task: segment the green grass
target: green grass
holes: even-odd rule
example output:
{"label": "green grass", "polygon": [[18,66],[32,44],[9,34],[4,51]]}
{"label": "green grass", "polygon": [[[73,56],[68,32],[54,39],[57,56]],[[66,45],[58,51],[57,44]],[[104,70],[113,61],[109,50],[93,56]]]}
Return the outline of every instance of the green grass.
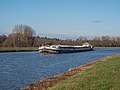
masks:
{"label": "green grass", "polygon": [[106,61],[100,62],[94,65],[89,68],[88,68],[75,76],[69,79],[62,82],[51,88],[48,89],[51,90],[120,90],[120,56],[118,56],[113,58],[112,58]]}
{"label": "green grass", "polygon": [[38,50],[38,47],[0,47],[0,51],[31,51]]}

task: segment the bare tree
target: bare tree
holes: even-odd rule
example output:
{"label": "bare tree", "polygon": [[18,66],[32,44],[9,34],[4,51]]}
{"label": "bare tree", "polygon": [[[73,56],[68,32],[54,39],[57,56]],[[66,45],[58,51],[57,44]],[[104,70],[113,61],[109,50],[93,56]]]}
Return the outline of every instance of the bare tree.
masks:
{"label": "bare tree", "polygon": [[15,26],[12,31],[12,35],[11,33],[12,37],[13,41],[12,39],[13,43],[13,46],[16,47],[25,47],[28,46],[26,47],[30,46],[28,47],[32,46],[33,40],[34,35],[35,37],[35,31],[32,29],[33,28],[27,25],[23,25],[21,24],[19,25],[20,24],[16,25]]}

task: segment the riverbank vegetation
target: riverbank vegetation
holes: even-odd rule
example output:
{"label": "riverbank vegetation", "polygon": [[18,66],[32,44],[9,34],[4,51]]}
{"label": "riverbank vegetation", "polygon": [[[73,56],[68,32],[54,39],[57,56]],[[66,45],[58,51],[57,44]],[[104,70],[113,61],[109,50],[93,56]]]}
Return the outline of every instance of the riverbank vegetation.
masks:
{"label": "riverbank vegetation", "polygon": [[119,56],[109,59],[103,62],[96,63],[96,64],[92,66],[87,68],[83,71],[75,76],[74,76],[71,78],[62,82],[51,88],[48,89],[51,90],[119,90],[120,88],[120,54]]}
{"label": "riverbank vegetation", "polygon": [[120,37],[113,37],[107,36],[95,37],[92,39],[90,39],[86,37],[81,36],[76,39],[77,40],[69,39],[64,40],[57,38],[47,38],[46,36],[44,37],[34,35],[36,34],[35,30],[31,27],[27,25],[23,25],[21,24],[19,25],[15,25],[15,26],[12,31],[9,35],[0,35],[0,47],[37,47],[42,45],[42,44],[47,42],[48,43],[51,45],[52,44],[56,44],[71,45],[81,45],[86,42],[87,42],[94,46],[95,47],[120,47]]}

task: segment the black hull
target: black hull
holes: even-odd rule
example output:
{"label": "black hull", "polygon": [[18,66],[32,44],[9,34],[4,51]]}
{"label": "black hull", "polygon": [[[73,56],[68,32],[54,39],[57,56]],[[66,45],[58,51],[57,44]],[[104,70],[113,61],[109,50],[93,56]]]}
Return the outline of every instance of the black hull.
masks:
{"label": "black hull", "polygon": [[90,49],[86,48],[88,49],[85,49],[81,50],[83,49],[79,50],[54,50],[48,49],[44,49],[39,52],[43,53],[50,53],[54,54],[67,53],[71,53],[82,52],[89,51],[93,51],[93,48],[88,48]]}

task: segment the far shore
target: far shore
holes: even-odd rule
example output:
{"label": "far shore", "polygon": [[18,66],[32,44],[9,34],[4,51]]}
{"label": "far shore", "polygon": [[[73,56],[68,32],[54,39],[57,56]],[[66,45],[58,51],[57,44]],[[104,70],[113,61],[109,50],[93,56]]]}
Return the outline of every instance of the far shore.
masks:
{"label": "far shore", "polygon": [[0,52],[25,52],[34,51],[38,51],[38,47],[0,47]]}
{"label": "far shore", "polygon": [[83,65],[80,66],[75,68],[69,69],[68,72],[66,72],[62,74],[57,75],[53,77],[47,78],[43,80],[41,80],[35,83],[30,84],[26,87],[21,89],[24,90],[47,90],[49,88],[54,86],[62,81],[66,80],[80,73],[88,68],[89,68],[94,65],[100,62],[102,62],[108,60],[112,58],[120,55],[120,54],[113,54],[115,55],[108,56],[99,60],[97,60],[93,62]]}
{"label": "far shore", "polygon": [[[38,51],[38,47],[0,47],[0,52],[27,52],[34,51]],[[96,48],[120,48],[120,47],[93,47]]]}
{"label": "far shore", "polygon": [[120,47],[93,47],[96,48],[120,48]]}

